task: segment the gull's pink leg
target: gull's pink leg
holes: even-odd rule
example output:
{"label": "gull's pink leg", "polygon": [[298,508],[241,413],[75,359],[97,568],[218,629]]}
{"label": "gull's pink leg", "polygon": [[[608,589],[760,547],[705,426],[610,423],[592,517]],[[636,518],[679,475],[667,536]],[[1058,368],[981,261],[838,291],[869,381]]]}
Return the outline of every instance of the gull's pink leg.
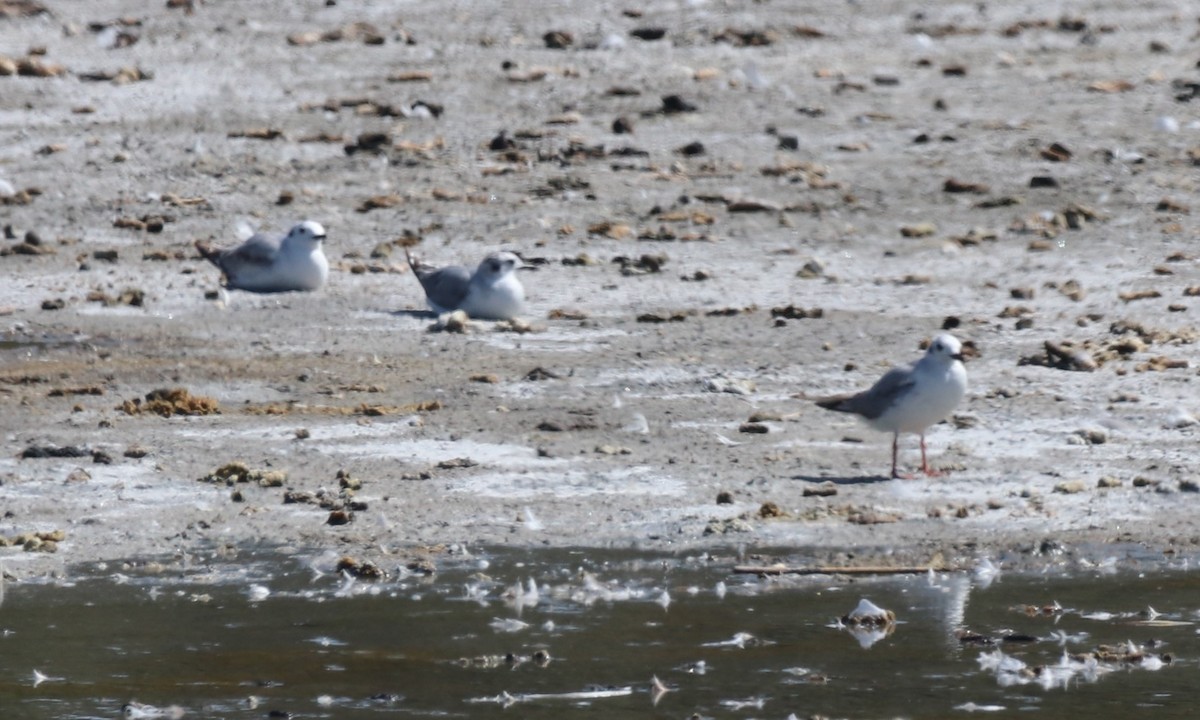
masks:
{"label": "gull's pink leg", "polygon": [[924,474],[930,477],[936,477],[941,475],[942,473],[934,469],[930,468],[927,461],[925,440],[923,432],[920,437],[920,442],[922,462],[922,470]]}

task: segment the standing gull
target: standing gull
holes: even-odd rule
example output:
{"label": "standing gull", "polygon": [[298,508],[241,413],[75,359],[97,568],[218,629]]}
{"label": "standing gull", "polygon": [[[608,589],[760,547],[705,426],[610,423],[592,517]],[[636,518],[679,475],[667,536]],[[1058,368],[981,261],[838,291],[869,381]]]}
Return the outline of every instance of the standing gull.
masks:
{"label": "standing gull", "polygon": [[519,257],[510,252],[494,252],[487,255],[473,273],[463,266],[456,265],[439,268],[424,263],[411,256],[406,249],[406,257],[412,270],[424,289],[429,307],[438,314],[461,310],[473,319],[508,320],[520,314],[524,301],[524,288],[514,272],[518,269],[528,267]]}
{"label": "standing gull", "polygon": [[215,248],[202,241],[196,241],[196,247],[200,254],[223,271],[228,289],[237,289],[260,293],[316,290],[324,284],[328,275],[328,264],[322,248],[326,233],[322,225],[313,221],[305,221],[295,225],[284,238],[272,238],[257,232],[237,247],[225,249]]}
{"label": "standing gull", "polygon": [[935,338],[922,358],[910,365],[891,369],[870,388],[862,392],[817,400],[821,408],[860,415],[874,429],[893,433],[892,462],[892,478],[906,477],[897,471],[898,438],[901,433],[920,434],[921,470],[930,477],[939,474],[928,466],[924,433],[929,427],[945,418],[962,400],[967,386],[967,374],[963,364],[962,343],[952,335],[942,334]]}

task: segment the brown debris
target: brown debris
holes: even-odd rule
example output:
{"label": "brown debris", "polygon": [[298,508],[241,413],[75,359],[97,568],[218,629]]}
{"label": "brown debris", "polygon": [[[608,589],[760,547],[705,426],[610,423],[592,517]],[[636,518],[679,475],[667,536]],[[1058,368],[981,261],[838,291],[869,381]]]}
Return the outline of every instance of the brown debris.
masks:
{"label": "brown debris", "polygon": [[549,31],[544,34],[542,39],[546,48],[551,49],[565,49],[574,44],[574,37],[570,32],[562,31]]}
{"label": "brown debris", "polygon": [[730,28],[726,28],[713,35],[713,41],[719,43],[728,43],[736,47],[760,47],[772,45],[780,39],[778,33],[772,30],[741,30]]}
{"label": "brown debris", "polygon": [[116,408],[129,415],[137,415],[143,413],[152,413],[164,417],[179,415],[189,416],[200,415],[220,414],[218,401],[214,398],[192,395],[185,387],[159,389],[152,391],[145,396],[145,402],[139,398],[125,401]]}
{"label": "brown debris", "polygon": [[778,212],[781,208],[777,205],[768,201],[766,201],[742,198],[728,201],[726,205],[727,210],[732,213],[767,212]]}
{"label": "brown debris", "polygon": [[776,307],[771,309],[770,313],[772,318],[793,319],[818,319],[823,318],[824,313],[823,308],[817,307],[806,309],[792,304],[786,306]]}
{"label": "brown debris", "polygon": [[[294,33],[287,36],[287,41],[290,45],[302,47],[313,45],[322,42],[355,41],[359,40],[368,45],[382,45],[385,41],[384,35],[372,24],[359,21],[323,32],[309,31]],[[405,43],[413,44],[413,39],[405,33]]]}
{"label": "brown debris", "polygon": [[1073,153],[1062,144],[1056,142],[1040,150],[1039,154],[1044,159],[1053,162],[1065,162],[1071,159]]}
{"label": "brown debris", "polygon": [[56,250],[49,246],[42,244],[34,238],[35,242],[31,242],[28,236],[21,242],[13,245],[0,248],[0,256],[17,255],[26,255],[30,256],[41,255],[51,255],[56,254]]}
{"label": "brown debris", "polygon": [[170,223],[175,222],[175,217],[168,215],[147,214],[139,217],[120,217],[113,221],[113,226],[117,228],[126,229],[142,230],[151,233],[161,233],[166,223]]}
{"label": "brown debris", "polygon": [[41,189],[32,187],[19,190],[11,196],[0,197],[0,205],[8,206],[27,205],[31,203],[34,198],[43,194]]}
{"label": "brown debris", "polygon": [[432,71],[424,70],[413,70],[409,71],[402,71],[391,74],[387,78],[389,82],[428,82],[433,79],[433,75]]}
{"label": "brown debris", "polygon": [[852,524],[861,525],[887,524],[901,521],[902,517],[899,513],[880,511],[872,509],[854,508],[849,511],[847,517],[847,521]]}
{"label": "brown debris", "polygon": [[388,195],[373,196],[363,201],[355,210],[360,213],[365,213],[375,209],[381,209],[390,208],[405,202],[402,196],[393,193]]}
{"label": "brown debris", "polygon": [[1161,212],[1168,212],[1186,214],[1190,214],[1190,207],[1187,205],[1169,198],[1162,198],[1156,206],[1154,210]]}
{"label": "brown debris", "polygon": [[140,307],[144,306],[145,298],[145,291],[135,288],[127,288],[116,296],[111,296],[101,291],[93,291],[89,293],[86,298],[88,302],[99,302],[107,306],[126,305],[136,307]]}
{"label": "brown debris", "polygon": [[91,82],[106,82],[110,81],[115,85],[123,85],[150,80],[154,77],[153,73],[146,71],[134,66],[127,66],[114,71],[96,71],[77,74],[80,80]]}
{"label": "brown debris", "polygon": [[665,254],[644,254],[637,258],[632,258],[625,256],[617,256],[611,261],[621,267],[621,274],[627,276],[660,273],[670,258]]}
{"label": "brown debris", "polygon": [[943,191],[949,193],[962,193],[985,194],[991,190],[986,184],[963,181],[953,178],[948,178],[943,184]]}
{"label": "brown debris", "polygon": [[83,395],[91,395],[95,396],[104,395],[105,392],[103,388],[98,386],[84,386],[78,387],[55,388],[49,391],[48,397],[59,397]]}
{"label": "brown debris", "polygon": [[1105,81],[1098,81],[1091,83],[1087,86],[1087,91],[1092,92],[1110,94],[1132,91],[1137,86],[1133,83],[1125,80],[1107,80]]}
{"label": "brown debris", "polygon": [[796,25],[791,29],[792,34],[797,37],[814,39],[827,37],[826,33],[814,27],[806,25]]}
{"label": "brown debris", "polygon": [[912,225],[902,226],[899,233],[904,237],[909,238],[918,238],[931,236],[937,233],[937,228],[935,224],[931,222],[923,222]]}
{"label": "brown debris", "polygon": [[237,484],[248,483],[254,483],[262,487],[282,487],[287,477],[286,472],[279,470],[252,470],[242,461],[233,461],[220,466],[212,472],[198,479],[198,481],[213,484],[221,484],[231,487]]}
{"label": "brown debris", "polygon": [[277,128],[254,128],[238,131],[231,131],[227,133],[227,137],[232,138],[240,138],[264,140],[274,140],[283,137],[283,132]]}
{"label": "brown debris", "polygon": [[1087,350],[1076,346],[1069,341],[1061,343],[1050,341],[1045,341],[1043,354],[1023,357],[1018,361],[1018,365],[1036,365],[1064,370],[1089,372],[1097,369],[1100,365]]}
{"label": "brown debris", "polygon": [[67,68],[60,64],[46,63],[31,55],[23,58],[13,58],[0,54],[0,76],[6,76],[17,75],[27,77],[36,77],[41,78],[58,77],[67,74]]}
{"label": "brown debris", "polygon": [[1118,293],[1119,299],[1126,303],[1132,302],[1138,300],[1149,299],[1153,299],[1161,297],[1161,292],[1153,289],[1146,289],[1142,290],[1128,291]]}
{"label": "brown debris", "polygon": [[694,311],[680,311],[650,312],[639,314],[636,319],[638,323],[652,323],[681,322],[694,315]]}
{"label": "brown debris", "polygon": [[0,17],[8,19],[33,16],[48,13],[47,7],[34,0],[0,0]]}

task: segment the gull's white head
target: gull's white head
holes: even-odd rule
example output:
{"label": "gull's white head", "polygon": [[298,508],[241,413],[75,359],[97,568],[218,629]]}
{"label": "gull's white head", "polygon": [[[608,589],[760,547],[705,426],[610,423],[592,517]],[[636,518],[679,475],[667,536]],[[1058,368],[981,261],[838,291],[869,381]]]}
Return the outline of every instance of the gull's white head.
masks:
{"label": "gull's white head", "polygon": [[479,265],[476,271],[476,276],[486,282],[490,283],[498,281],[513,273],[517,269],[525,267],[524,263],[516,254],[509,252],[494,252],[487,255]]}
{"label": "gull's white head", "polygon": [[286,244],[295,244],[310,250],[320,247],[326,236],[326,231],[322,225],[314,221],[304,221],[294,226],[289,232],[285,239]]}
{"label": "gull's white head", "polygon": [[962,344],[955,336],[948,334],[940,334],[934,338],[927,350],[926,356],[937,359],[942,362],[949,363],[963,360],[962,348]]}

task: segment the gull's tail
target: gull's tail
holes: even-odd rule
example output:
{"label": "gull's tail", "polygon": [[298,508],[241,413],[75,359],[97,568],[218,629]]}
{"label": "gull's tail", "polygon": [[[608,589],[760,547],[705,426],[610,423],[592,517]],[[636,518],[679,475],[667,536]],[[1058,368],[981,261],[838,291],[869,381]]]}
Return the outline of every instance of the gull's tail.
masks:
{"label": "gull's tail", "polygon": [[223,251],[215,247],[209,242],[202,240],[196,240],[194,246],[203,258],[209,261],[218,267],[221,267],[220,259]]}

